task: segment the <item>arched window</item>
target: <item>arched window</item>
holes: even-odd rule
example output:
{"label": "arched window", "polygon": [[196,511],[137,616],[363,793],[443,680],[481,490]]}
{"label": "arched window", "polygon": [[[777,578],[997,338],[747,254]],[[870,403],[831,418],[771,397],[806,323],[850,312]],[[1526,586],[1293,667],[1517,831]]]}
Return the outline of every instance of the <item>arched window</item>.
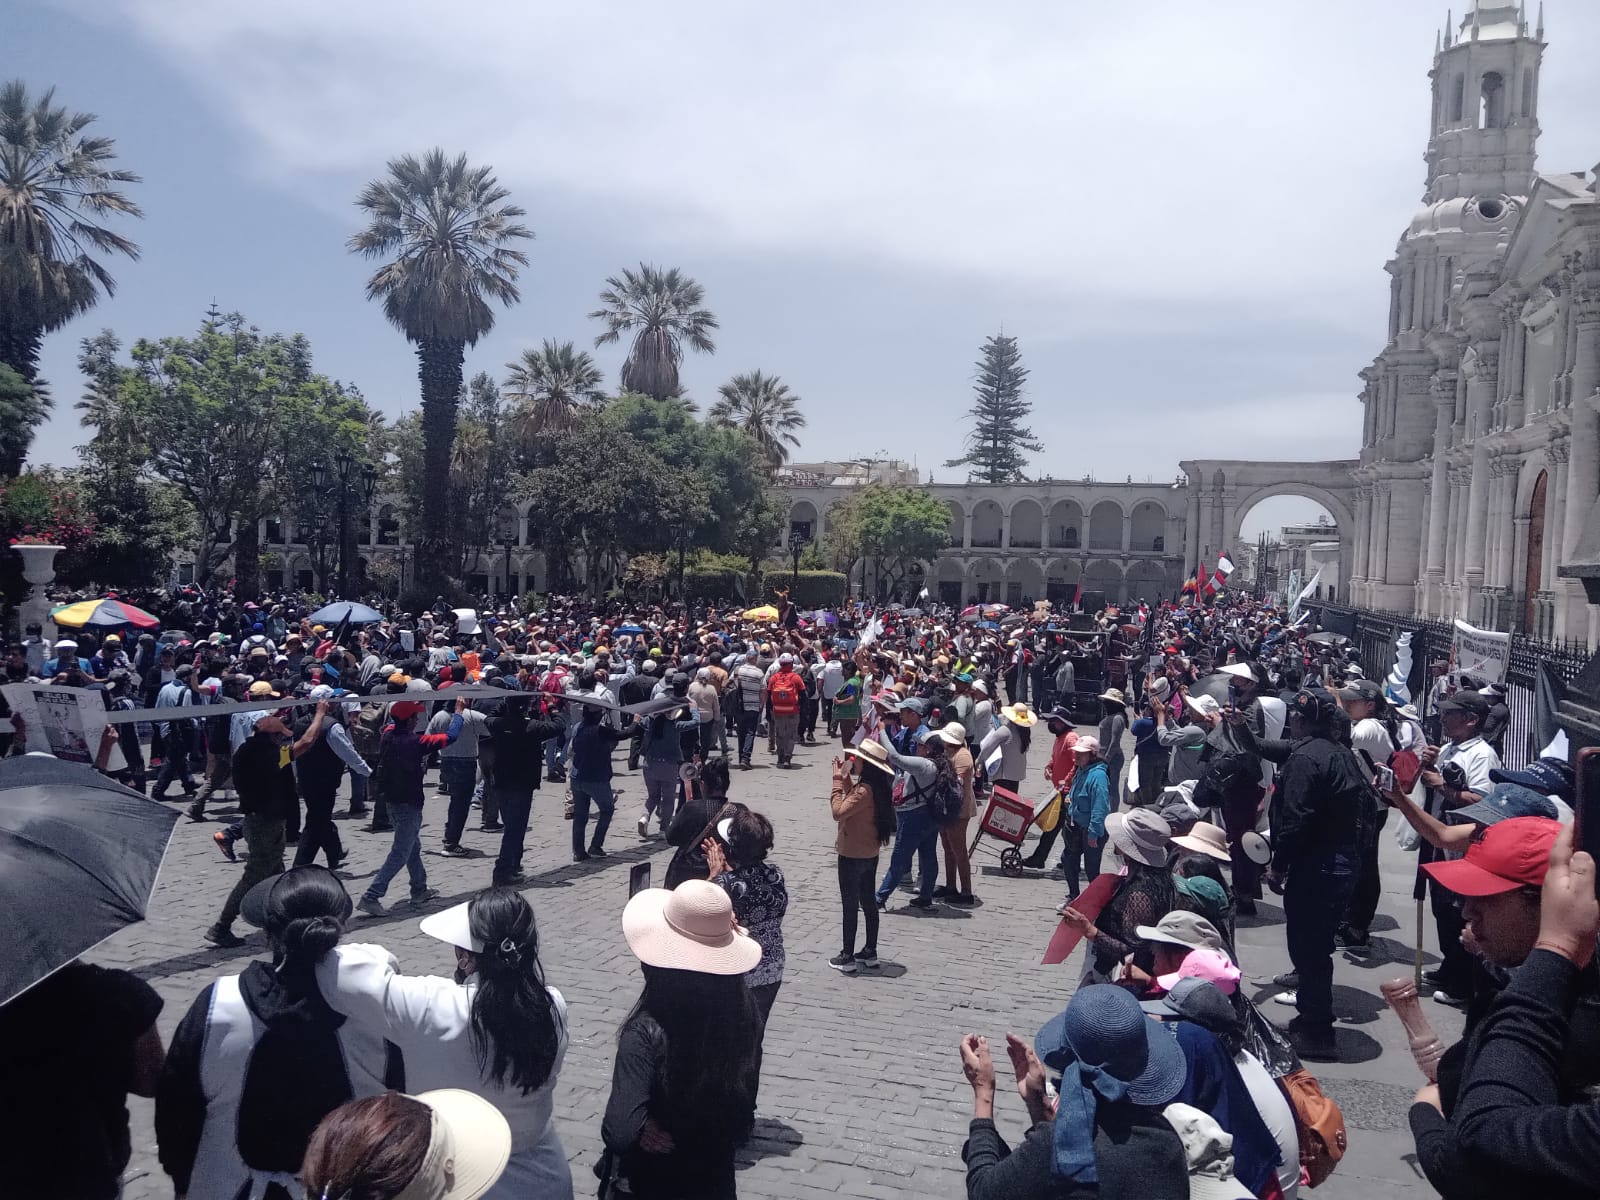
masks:
{"label": "arched window", "polygon": [[1525,119],[1532,118],[1534,114],[1534,71],[1525,69],[1522,76],[1522,90],[1520,111],[1519,115]]}
{"label": "arched window", "polygon": [[1497,72],[1490,71],[1484,74],[1481,80],[1480,91],[1480,127],[1485,129],[1502,128],[1505,123],[1505,97],[1504,78]]}

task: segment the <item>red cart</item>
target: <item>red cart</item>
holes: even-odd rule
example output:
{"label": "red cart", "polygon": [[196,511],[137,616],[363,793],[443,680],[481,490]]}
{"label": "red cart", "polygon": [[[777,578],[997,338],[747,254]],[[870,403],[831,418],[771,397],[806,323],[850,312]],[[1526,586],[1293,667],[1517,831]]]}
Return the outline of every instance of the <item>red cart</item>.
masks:
{"label": "red cart", "polygon": [[1005,844],[999,854],[1000,866],[1003,873],[1009,876],[1021,876],[1023,872],[1021,847],[1026,840],[1027,832],[1035,817],[1033,805],[1007,789],[993,787],[988,802],[969,850],[969,855],[973,854],[985,834]]}

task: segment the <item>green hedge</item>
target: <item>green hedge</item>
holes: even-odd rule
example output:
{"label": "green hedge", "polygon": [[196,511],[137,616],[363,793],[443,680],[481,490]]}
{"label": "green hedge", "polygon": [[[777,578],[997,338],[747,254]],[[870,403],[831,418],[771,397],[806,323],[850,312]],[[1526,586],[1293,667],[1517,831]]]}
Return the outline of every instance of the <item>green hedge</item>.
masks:
{"label": "green hedge", "polygon": [[843,604],[848,594],[848,581],[843,573],[827,570],[801,570],[796,578],[789,572],[767,574],[765,581],[765,594],[768,599],[775,600],[779,591],[788,590],[791,603],[803,609],[832,608]]}
{"label": "green hedge", "polygon": [[739,597],[741,572],[727,568],[686,567],[683,578],[684,590],[688,596],[700,599],[723,600],[735,600]]}

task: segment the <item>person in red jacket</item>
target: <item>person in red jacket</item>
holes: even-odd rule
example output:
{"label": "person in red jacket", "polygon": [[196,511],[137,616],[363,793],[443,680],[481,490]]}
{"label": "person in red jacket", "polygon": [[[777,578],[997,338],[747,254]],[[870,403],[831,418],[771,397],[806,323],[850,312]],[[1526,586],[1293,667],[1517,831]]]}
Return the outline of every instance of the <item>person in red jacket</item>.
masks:
{"label": "person in red jacket", "polygon": [[[1055,738],[1049,762],[1045,770],[1046,777],[1052,788],[1064,797],[1069,792],[1076,764],[1074,749],[1078,739],[1070,714],[1065,709],[1057,709],[1047,717],[1047,727]],[[1060,825],[1058,820],[1057,825],[1042,836],[1034,852],[1024,860],[1023,866],[1041,870],[1047,866],[1049,853],[1058,835]]]}

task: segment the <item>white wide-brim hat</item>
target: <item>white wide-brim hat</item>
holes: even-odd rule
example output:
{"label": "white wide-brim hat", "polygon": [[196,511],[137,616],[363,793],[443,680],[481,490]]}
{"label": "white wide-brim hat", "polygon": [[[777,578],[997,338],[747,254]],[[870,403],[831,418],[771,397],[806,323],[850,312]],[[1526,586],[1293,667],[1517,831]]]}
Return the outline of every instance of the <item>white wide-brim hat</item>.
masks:
{"label": "white wide-brim hat", "polygon": [[722,975],[744,974],[755,967],[762,957],[761,946],[735,921],[731,901],[721,887],[704,880],[688,880],[671,890],[656,888],[642,890],[627,902],[623,915],[623,932],[631,951],[645,964],[663,968]]}
{"label": "white wide-brim hat", "polygon": [[430,1108],[433,1118],[429,1144],[417,1173],[399,1194],[396,1200],[480,1200],[501,1177],[509,1161],[512,1139],[508,1122],[493,1103],[471,1092],[457,1089],[442,1089],[416,1095],[412,1097]]}
{"label": "white wide-brim hat", "polygon": [[420,930],[425,934],[453,946],[470,951],[475,954],[484,952],[484,944],[471,933],[469,900],[423,918],[419,924]]}

